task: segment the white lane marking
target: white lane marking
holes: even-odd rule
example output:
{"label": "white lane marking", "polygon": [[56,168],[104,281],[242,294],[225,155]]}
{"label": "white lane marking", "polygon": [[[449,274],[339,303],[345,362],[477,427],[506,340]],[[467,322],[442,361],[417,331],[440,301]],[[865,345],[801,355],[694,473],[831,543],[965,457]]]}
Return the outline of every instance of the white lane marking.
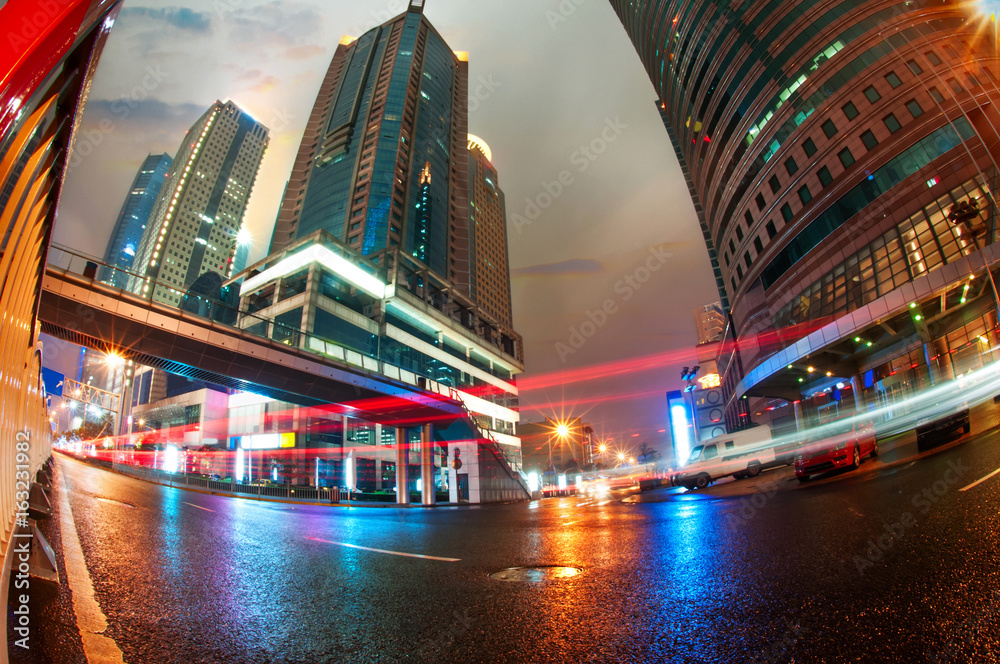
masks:
{"label": "white lane marking", "polygon": [[960,492],[964,492],[982,483],[996,475],[1000,473],[1000,467],[984,477],[974,482],[963,488],[959,489]]}
{"label": "white lane marking", "polygon": [[606,500],[597,504],[597,506],[603,506],[608,504],[612,501],[609,499],[607,500]]}
{"label": "white lane marking", "polygon": [[448,562],[457,562],[461,560],[457,558],[450,558],[386,550],[327,540],[319,538],[307,536],[306,539],[318,542],[331,544],[348,548],[399,556],[441,561]]}
{"label": "white lane marking", "polygon": [[76,621],[80,633],[85,656],[88,662],[104,664],[124,664],[123,656],[115,641],[103,634],[108,627],[107,620],[94,596],[94,589],[84,556],[70,505],[65,476],[60,467],[60,526],[66,578],[70,588]]}
{"label": "white lane marking", "polygon": [[195,504],[184,501],[182,501],[182,503],[205,511],[214,512],[215,510],[199,506]]}
{"label": "white lane marking", "polygon": [[101,497],[97,497],[97,500],[108,503],[126,507],[134,509],[136,506],[120,501]]}

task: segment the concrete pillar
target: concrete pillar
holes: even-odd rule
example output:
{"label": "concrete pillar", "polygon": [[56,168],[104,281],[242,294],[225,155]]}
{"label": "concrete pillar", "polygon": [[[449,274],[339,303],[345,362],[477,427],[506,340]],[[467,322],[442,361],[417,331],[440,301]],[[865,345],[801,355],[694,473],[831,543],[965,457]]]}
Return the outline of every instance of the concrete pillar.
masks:
{"label": "concrete pillar", "polygon": [[397,504],[409,504],[407,454],[408,442],[406,428],[396,428],[396,482]]}
{"label": "concrete pillar", "polygon": [[850,380],[852,391],[854,396],[855,408],[856,413],[862,413],[865,409],[865,403],[859,387],[859,382],[856,376],[852,376]]}
{"label": "concrete pillar", "polygon": [[421,427],[420,457],[421,463],[422,504],[426,506],[435,504],[436,500],[435,492],[434,479],[432,425],[428,424]]}
{"label": "concrete pillar", "polygon": [[934,349],[928,343],[924,343],[923,348],[925,357],[925,361],[927,365],[930,384],[933,386],[936,384],[936,376],[935,365],[931,359],[931,353],[936,353]]}

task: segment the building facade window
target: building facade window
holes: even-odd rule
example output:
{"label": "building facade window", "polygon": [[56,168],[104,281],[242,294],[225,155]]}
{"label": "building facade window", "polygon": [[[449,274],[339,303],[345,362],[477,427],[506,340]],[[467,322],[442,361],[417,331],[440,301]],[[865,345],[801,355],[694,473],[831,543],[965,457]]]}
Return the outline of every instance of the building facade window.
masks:
{"label": "building facade window", "polygon": [[837,134],[837,128],[835,124],[831,119],[828,119],[822,123],[821,127],[824,133],[827,138],[831,138]]}
{"label": "building facade window", "polygon": [[786,171],[790,176],[795,174],[797,172],[798,168],[797,164],[794,159],[794,158],[790,157],[785,160],[784,164]]}
{"label": "building facade window", "polygon": [[827,166],[823,166],[817,173],[819,179],[821,184],[824,188],[828,186],[832,183],[833,179],[832,175]]}
{"label": "building facade window", "polygon": [[768,221],[765,226],[767,234],[769,239],[773,239],[777,234],[775,225],[773,221]]}
{"label": "building facade window", "polygon": [[864,90],[864,94],[867,99],[873,104],[880,100],[881,96],[878,92],[873,86],[870,86]]}
{"label": "building facade window", "polygon": [[814,142],[811,138],[807,138],[803,143],[803,149],[807,157],[811,157],[816,153],[817,149]]}
{"label": "building facade window", "polygon": [[772,175],[768,180],[768,184],[772,193],[776,193],[780,191],[781,186],[779,181],[776,175]]}
{"label": "building facade window", "polygon": [[894,133],[900,129],[901,129],[901,125],[896,117],[893,113],[891,113],[883,118],[883,122],[888,129],[889,129],[890,133]]}
{"label": "building facade window", "polygon": [[854,119],[860,114],[853,102],[848,102],[844,105],[841,108],[844,114],[849,121]]}
{"label": "building facade window", "polygon": [[846,168],[850,167],[855,161],[854,157],[849,148],[845,148],[838,153],[838,157],[845,169]]}
{"label": "building facade window", "polygon": [[804,185],[798,189],[798,195],[802,203],[806,204],[810,202],[812,198],[812,196],[808,186]]}
{"label": "building facade window", "polygon": [[867,130],[860,135],[863,144],[867,150],[872,150],[878,145],[878,141],[874,134],[871,130]]}
{"label": "building facade window", "polygon": [[889,72],[885,77],[885,79],[889,84],[894,89],[899,87],[902,83],[898,76],[893,72]]}

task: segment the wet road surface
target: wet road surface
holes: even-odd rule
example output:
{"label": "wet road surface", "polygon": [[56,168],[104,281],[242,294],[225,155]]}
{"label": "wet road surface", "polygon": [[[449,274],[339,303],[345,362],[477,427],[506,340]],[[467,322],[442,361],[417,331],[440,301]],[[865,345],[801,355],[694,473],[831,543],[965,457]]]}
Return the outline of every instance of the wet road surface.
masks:
{"label": "wet road surface", "polygon": [[[57,512],[44,531],[58,545],[59,491],[67,491],[98,604],[108,620],[108,631],[129,663],[260,662],[999,662],[1000,654],[1000,474],[962,490],[1000,467],[1000,436],[990,432],[909,464],[854,474],[792,491],[773,491],[763,481],[758,492],[743,496],[677,495],[656,502],[624,501],[628,493],[603,498],[569,497],[498,507],[416,509],[301,506],[225,498],[151,485],[60,457],[53,498]],[[85,662],[65,583],[56,599],[34,616],[43,626],[30,655],[12,661]],[[552,565],[579,568],[579,574],[507,574],[516,581],[489,578],[505,568]]]}

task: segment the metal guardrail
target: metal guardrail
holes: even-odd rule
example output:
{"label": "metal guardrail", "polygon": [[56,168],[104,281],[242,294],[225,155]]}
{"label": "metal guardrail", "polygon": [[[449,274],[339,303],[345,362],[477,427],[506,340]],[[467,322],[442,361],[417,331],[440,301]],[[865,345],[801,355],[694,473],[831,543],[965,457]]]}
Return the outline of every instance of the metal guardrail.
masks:
{"label": "metal guardrail", "polygon": [[520,463],[510,457],[489,430],[482,428],[467,406],[455,392],[454,388],[451,388],[451,398],[460,403],[467,419],[471,422],[474,428],[487,443],[480,447],[492,453],[497,459],[502,467],[507,471],[508,475],[518,483],[530,498],[531,492],[527,483],[527,479]]}
{"label": "metal guardrail", "polygon": [[148,467],[114,463],[111,468],[116,472],[139,479],[151,481],[169,486],[202,489],[213,492],[236,496],[291,500],[322,503],[351,502],[350,493],[340,488],[288,485],[283,485],[229,482],[183,473],[173,473]]}

